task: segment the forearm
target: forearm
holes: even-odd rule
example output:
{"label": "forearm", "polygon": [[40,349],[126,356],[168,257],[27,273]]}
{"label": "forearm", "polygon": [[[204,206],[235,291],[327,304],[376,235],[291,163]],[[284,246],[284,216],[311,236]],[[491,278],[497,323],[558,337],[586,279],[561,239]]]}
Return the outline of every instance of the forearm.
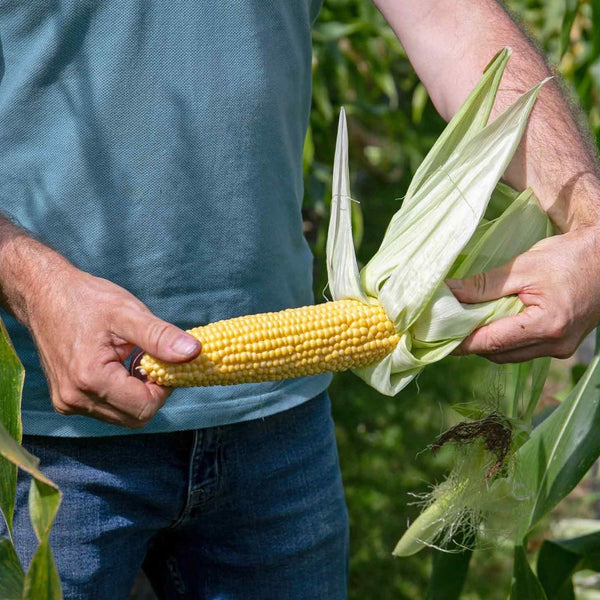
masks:
{"label": "forearm", "polygon": [[129,375],[123,364],[136,345],[167,362],[180,362],[194,358],[201,351],[197,340],[175,326],[160,320],[138,299],[121,287],[79,269],[58,253],[41,243],[0,215],[0,302],[28,327],[33,337],[48,381],[52,403],[57,411],[64,414],[81,414],[126,427],[142,427],[164,403],[169,393],[153,384],[146,384]]}
{"label": "forearm", "polygon": [[22,229],[18,227],[0,215],[0,303],[26,325],[30,326],[30,305],[35,299],[43,297],[45,288],[49,283],[63,277],[74,268],[64,257],[35,239]]}
{"label": "forearm", "polygon": [[[551,74],[543,58],[495,0],[374,0],[396,33],[440,114],[446,119],[451,118],[478,80],[486,64],[502,47],[511,46],[513,53],[501,85],[494,111],[500,112],[520,94]],[[556,81],[550,81],[544,87],[533,111],[526,134],[506,174],[507,181],[519,190],[529,186],[533,188],[543,207],[562,231],[600,222],[600,183],[595,155],[577,125]]]}

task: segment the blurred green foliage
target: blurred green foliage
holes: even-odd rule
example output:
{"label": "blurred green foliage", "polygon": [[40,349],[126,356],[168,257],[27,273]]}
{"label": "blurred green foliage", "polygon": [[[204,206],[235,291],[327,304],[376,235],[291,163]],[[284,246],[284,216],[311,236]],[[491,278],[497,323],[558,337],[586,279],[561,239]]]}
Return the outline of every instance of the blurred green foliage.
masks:
{"label": "blurred green foliage", "polygon": [[[364,262],[376,251],[385,229],[417,167],[444,126],[396,38],[370,0],[326,0],[313,33],[313,107],[305,151],[305,227],[316,257],[315,290],[319,299],[325,290],[324,251],[338,110],[343,104],[349,119],[351,183],[354,197],[365,202],[353,205],[358,259]],[[390,553],[407,524],[419,512],[418,499],[410,493],[423,493],[447,471],[450,454],[441,453],[434,459],[427,447],[438,434],[460,418],[449,408],[454,403],[488,402],[492,409],[502,382],[502,370],[478,358],[449,358],[430,368],[395,399],[383,397],[350,374],[337,375],[331,388],[341,461],[351,520],[350,600],[396,600],[425,598],[430,565],[427,552],[408,559],[394,559]],[[600,0],[583,0],[574,3],[563,0],[510,0],[505,4],[564,78],[574,100],[581,108],[581,120],[588,122],[596,142],[600,140]],[[475,553],[463,599],[505,599],[510,585],[510,550],[488,548]]]}

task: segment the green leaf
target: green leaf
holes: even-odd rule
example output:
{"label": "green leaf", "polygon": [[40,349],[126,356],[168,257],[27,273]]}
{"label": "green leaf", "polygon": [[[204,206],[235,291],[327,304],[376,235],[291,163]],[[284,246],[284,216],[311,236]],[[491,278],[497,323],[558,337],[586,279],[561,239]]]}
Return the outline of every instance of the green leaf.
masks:
{"label": "green leaf", "polygon": [[413,122],[417,124],[421,122],[423,114],[429,98],[428,91],[422,83],[419,83],[416,87],[413,93],[412,100],[412,118]]}
{"label": "green leaf", "polygon": [[533,416],[535,410],[538,404],[547,378],[551,363],[551,357],[542,357],[531,361],[533,362],[531,376],[531,386],[530,393],[523,417],[525,421],[529,421]]}
{"label": "green leaf", "polygon": [[[24,377],[24,369],[15,352],[3,323],[0,320],[0,425],[13,440],[20,442],[22,434],[20,415],[21,396]],[[15,465],[4,458],[0,456],[0,509],[6,520],[8,528],[12,533],[12,523],[14,510],[17,469]]]}
{"label": "green leaf", "polygon": [[548,600],[546,595],[538,579],[531,569],[523,547],[519,545],[515,547],[514,560],[513,579],[511,589],[510,600]]}
{"label": "green leaf", "polygon": [[50,532],[51,527],[60,504],[61,497],[55,485],[32,479],[29,495],[29,507],[31,522],[38,539],[44,539],[48,537]]}
{"label": "green leaf", "polygon": [[306,135],[303,150],[302,165],[303,163],[303,171],[304,175],[306,175],[313,163],[314,159],[315,150],[313,138],[312,133],[312,129],[309,125]]}
{"label": "green leaf", "polygon": [[50,529],[61,501],[61,495],[56,485],[38,470],[39,460],[16,442],[8,433],[4,427],[0,424],[0,454],[33,476],[29,497],[29,507],[32,525],[40,543],[26,577],[25,582],[32,594],[38,590],[53,589],[52,595],[48,596],[36,595],[25,596],[33,600],[61,598],[60,584],[48,542]]}
{"label": "green leaf", "polygon": [[598,433],[600,425],[600,358],[597,354],[576,386],[560,406],[533,431],[530,438],[515,454],[515,479],[524,488],[518,492],[524,499],[521,505],[521,520],[517,540],[523,539],[530,529],[577,485],[600,454],[600,437]]}
{"label": "green leaf", "polygon": [[[0,415],[2,419],[0,423],[0,455],[3,461],[0,467],[0,475],[2,483],[0,498],[2,511],[11,530],[15,498],[17,466],[29,473],[33,477],[29,497],[29,508],[33,527],[40,543],[25,579],[25,585],[32,595],[26,596],[35,600],[61,598],[60,584],[48,542],[49,532],[60,503],[60,493],[55,484],[38,470],[39,460],[19,444],[21,436],[20,403],[24,373],[23,368],[16,355],[3,325],[0,321]],[[0,558],[8,560],[6,564],[0,562],[0,569],[10,568],[14,559],[6,548]],[[51,595],[42,595],[46,589],[51,589]]]}
{"label": "green leaf", "polygon": [[433,560],[432,573],[427,590],[426,600],[458,600],[460,596],[467,574],[472,552],[469,548],[459,552],[449,552],[441,550],[433,550]]}
{"label": "green leaf", "polygon": [[347,37],[357,32],[364,30],[371,30],[374,28],[370,23],[362,21],[357,21],[353,23],[343,23],[331,21],[331,22],[318,23],[313,28],[313,40],[317,42],[324,43],[334,42],[344,37]]}
{"label": "green leaf", "polygon": [[581,556],[561,546],[560,543],[550,540],[546,540],[542,545],[538,558],[537,567],[538,577],[546,593],[550,598],[558,600],[575,600],[571,577],[581,560]]}
{"label": "green leaf", "polygon": [[22,596],[24,580],[24,574],[20,563],[10,539],[5,537],[0,537],[0,599],[5,600],[20,600]]}
{"label": "green leaf", "polygon": [[565,10],[560,33],[561,53],[561,58],[565,54],[568,48],[570,39],[570,32],[578,10],[579,0],[565,0]]}
{"label": "green leaf", "polygon": [[25,587],[23,596],[23,600],[62,600],[62,595],[60,582],[48,540],[46,538],[38,547],[34,555],[27,574],[25,578]]}
{"label": "green leaf", "polygon": [[600,23],[600,0],[591,0],[592,14],[592,21],[595,25],[591,28],[592,42],[592,59],[600,58],[600,27],[598,26]]}

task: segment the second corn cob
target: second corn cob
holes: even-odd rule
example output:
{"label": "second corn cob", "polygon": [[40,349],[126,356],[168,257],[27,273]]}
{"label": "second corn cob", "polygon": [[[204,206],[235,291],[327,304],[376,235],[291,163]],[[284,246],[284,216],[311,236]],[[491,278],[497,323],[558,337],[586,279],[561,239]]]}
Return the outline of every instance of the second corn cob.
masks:
{"label": "second corn cob", "polygon": [[369,305],[355,300],[341,300],[275,312],[244,316],[216,322],[188,331],[202,343],[202,351],[199,357],[187,363],[173,364],[161,362],[145,354],[140,363],[140,371],[150,380],[165,386],[178,387],[225,385],[277,380],[364,367],[379,361],[394,349],[400,339],[380,304]]}

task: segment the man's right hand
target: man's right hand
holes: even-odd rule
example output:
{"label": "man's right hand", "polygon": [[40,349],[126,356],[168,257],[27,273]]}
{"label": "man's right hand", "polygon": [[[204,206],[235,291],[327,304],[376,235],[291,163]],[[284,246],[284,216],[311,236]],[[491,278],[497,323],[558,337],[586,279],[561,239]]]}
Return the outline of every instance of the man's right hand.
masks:
{"label": "man's right hand", "polygon": [[[22,234],[0,244],[0,264],[5,302],[18,318],[26,324],[34,337],[49,384],[52,404],[59,413],[67,415],[77,414],[92,417],[112,424],[133,428],[143,427],[165,403],[170,391],[150,382],[144,382],[129,374],[123,363],[135,347],[139,346],[159,359],[170,362],[186,362],[200,353],[200,343],[184,331],[155,317],[146,306],[126,290],[106,280],[95,277],[76,268],[51,250]],[[34,264],[36,268],[27,271],[23,264]],[[23,263],[23,259],[31,259],[33,253],[37,261]],[[21,268],[15,267],[15,260],[21,263]],[[13,250],[9,257],[6,246]]]}

